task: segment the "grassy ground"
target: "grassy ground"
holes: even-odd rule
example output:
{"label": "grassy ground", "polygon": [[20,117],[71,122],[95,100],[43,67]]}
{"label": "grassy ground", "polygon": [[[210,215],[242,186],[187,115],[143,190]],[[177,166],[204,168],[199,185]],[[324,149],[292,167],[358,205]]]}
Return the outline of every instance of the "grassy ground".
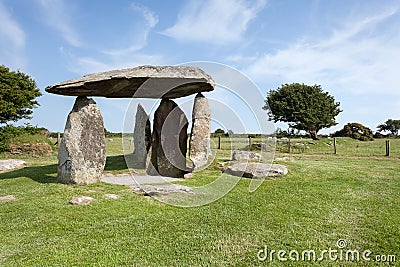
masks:
{"label": "grassy ground", "polygon": [[[355,156],[350,153],[336,155],[309,153],[298,154],[278,154],[279,157],[288,156],[294,160],[284,163],[291,170],[285,178],[265,181],[255,193],[248,193],[249,181],[243,179],[228,195],[209,205],[195,208],[179,208],[166,205],[151,198],[134,195],[128,187],[112,185],[102,183],[88,186],[63,185],[56,182],[56,155],[46,159],[28,158],[29,167],[0,174],[0,196],[12,194],[17,197],[17,201],[0,203],[0,266],[6,266],[283,266],[307,266],[311,264],[326,266],[388,266],[377,262],[363,262],[329,261],[327,257],[321,262],[279,262],[274,254],[274,261],[259,262],[256,254],[267,245],[269,250],[301,251],[311,249],[319,253],[323,250],[337,249],[336,242],[340,239],[346,239],[348,250],[372,250],[371,259],[377,254],[395,255],[400,262],[399,248],[400,232],[400,160],[398,156],[386,157]],[[108,145],[109,155],[106,170],[110,172],[122,172],[126,167],[121,160],[121,139],[114,139]],[[207,169],[197,173],[183,184],[194,186],[211,181],[221,174],[214,163]],[[88,206],[72,206],[67,203],[71,198],[80,195],[88,195],[97,199]],[[103,197],[107,192],[121,195],[121,199],[111,200]],[[225,149],[217,152],[218,159],[226,159],[229,155]],[[87,190],[97,190],[93,194]]]}

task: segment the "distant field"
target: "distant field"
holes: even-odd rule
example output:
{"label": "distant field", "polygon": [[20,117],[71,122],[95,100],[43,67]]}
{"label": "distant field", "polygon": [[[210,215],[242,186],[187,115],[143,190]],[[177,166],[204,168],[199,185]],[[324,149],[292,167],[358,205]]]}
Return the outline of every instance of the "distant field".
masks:
{"label": "distant field", "polygon": [[[386,139],[376,139],[373,141],[360,141],[349,138],[337,138],[337,154],[351,156],[385,156],[386,150],[385,145]],[[291,154],[307,154],[311,155],[326,154],[334,154],[333,142],[333,138],[322,138],[321,140],[315,141],[311,139],[290,139]],[[249,144],[249,138],[233,138],[221,137],[221,149],[226,150],[230,150],[232,145],[240,148],[246,148]],[[395,157],[400,157],[400,139],[390,139],[391,151],[391,155]],[[276,148],[278,152],[288,152],[289,145],[289,141],[285,139],[278,139],[276,143]],[[259,138],[252,138],[251,143],[272,142],[268,139],[262,140]],[[218,145],[218,138],[211,138],[216,148]]]}
{"label": "distant field", "polygon": [[[333,148],[325,144],[333,140],[323,139],[301,152],[285,153],[283,143],[275,157],[288,157],[291,161],[279,162],[288,166],[289,174],[283,178],[265,181],[255,193],[248,193],[249,180],[242,179],[228,195],[209,205],[193,208],[179,208],[166,205],[151,198],[136,195],[127,187],[101,183],[88,186],[73,186],[56,183],[57,154],[47,158],[22,157],[30,164],[26,168],[0,174],[0,196],[15,195],[18,201],[0,203],[0,266],[282,266],[275,256],[273,260],[260,262],[256,254],[267,246],[269,250],[317,250],[338,249],[337,242],[340,238],[347,242],[346,248],[359,251],[372,250],[371,261],[330,261],[326,258],[322,262],[299,261],[285,261],[284,266],[386,266],[390,265],[374,261],[377,255],[385,255],[394,267],[400,260],[399,248],[400,232],[400,151],[399,140],[392,140],[392,157],[384,157],[385,150],[384,141],[360,142],[349,139],[338,139],[338,155],[332,155]],[[107,172],[126,172],[120,137],[107,142]],[[216,161],[206,169],[196,173],[193,177],[180,183],[190,186],[198,186],[215,180],[220,174]],[[89,195],[97,200],[87,206],[72,206],[67,203],[71,198],[80,195]],[[223,150],[214,150],[218,161],[229,159],[228,140],[223,138]],[[121,195],[121,199],[113,200],[103,197],[107,192]],[[311,142],[311,140],[291,140],[295,142]],[[246,138],[242,143],[246,147]],[[88,193],[89,189],[97,192]]]}

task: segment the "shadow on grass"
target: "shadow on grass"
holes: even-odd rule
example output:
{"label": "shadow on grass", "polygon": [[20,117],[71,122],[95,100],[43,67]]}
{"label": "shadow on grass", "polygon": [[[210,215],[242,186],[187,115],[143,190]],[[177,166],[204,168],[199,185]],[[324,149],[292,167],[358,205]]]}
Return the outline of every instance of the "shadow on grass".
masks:
{"label": "shadow on grass", "polygon": [[[57,164],[50,164],[52,165],[34,166],[30,167],[26,167],[3,173],[0,173],[0,180],[8,179],[12,179],[16,178],[25,177],[29,178],[40,183],[58,183],[56,176],[57,176]],[[128,168],[125,160],[124,155],[119,155],[115,156],[108,156],[106,160],[106,165],[104,171],[117,171],[128,170]]]}
{"label": "shadow on grass", "polygon": [[57,164],[50,164],[52,165],[38,166],[26,167],[12,171],[11,171],[4,173],[0,173],[0,180],[8,179],[12,179],[16,178],[25,177],[29,178],[40,183],[58,183],[56,179],[57,168]]}
{"label": "shadow on grass", "polygon": [[129,166],[130,168],[139,169],[144,169],[143,166],[137,165],[136,166],[135,161],[132,154],[130,155],[125,155],[109,156],[107,157],[106,162],[105,171],[120,171],[124,170],[128,171],[129,169],[126,162],[125,157],[126,156],[128,161],[130,162]]}

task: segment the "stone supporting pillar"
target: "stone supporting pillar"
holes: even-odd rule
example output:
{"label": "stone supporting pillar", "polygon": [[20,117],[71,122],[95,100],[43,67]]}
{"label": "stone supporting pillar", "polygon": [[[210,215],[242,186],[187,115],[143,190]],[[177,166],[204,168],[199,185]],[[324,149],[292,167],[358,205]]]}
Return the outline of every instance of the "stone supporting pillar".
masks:
{"label": "stone supporting pillar", "polygon": [[188,121],[184,113],[175,102],[169,99],[162,99],[160,105],[154,115],[153,129],[151,149],[151,159],[147,168],[147,173],[151,175],[159,175],[171,177],[183,178],[186,171],[187,134]]}
{"label": "stone supporting pillar", "polygon": [[151,145],[151,130],[150,119],[148,115],[145,111],[141,104],[138,104],[137,109],[135,121],[134,134],[134,151],[132,161],[134,167],[141,168],[146,168],[147,155]]}
{"label": "stone supporting pillar", "polygon": [[195,170],[200,168],[206,165],[211,155],[210,140],[210,131],[211,111],[208,102],[207,98],[200,93],[198,93],[194,100],[194,104],[192,114],[192,125],[189,148],[189,156],[193,163]]}
{"label": "stone supporting pillar", "polygon": [[100,182],[105,165],[106,159],[106,149],[103,118],[95,101],[89,98],[83,97],[77,97],[72,110],[68,116],[58,155],[58,174],[57,179],[63,183],[71,183],[83,185]]}

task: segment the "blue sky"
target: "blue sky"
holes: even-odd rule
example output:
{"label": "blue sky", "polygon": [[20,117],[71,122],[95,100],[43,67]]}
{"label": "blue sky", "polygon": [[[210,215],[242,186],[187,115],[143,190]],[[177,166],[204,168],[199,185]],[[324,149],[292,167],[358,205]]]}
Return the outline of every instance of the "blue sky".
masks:
{"label": "blue sky", "polygon": [[[0,0],[0,63],[14,70],[19,69],[33,77],[43,92],[43,96],[39,98],[41,106],[35,110],[32,124],[46,127],[53,131],[63,131],[66,117],[72,107],[74,98],[46,94],[43,89],[51,84],[95,72],[146,65],[172,65],[195,61],[210,61],[225,64],[241,71],[261,89],[261,98],[265,98],[268,90],[275,89],[285,83],[299,82],[309,84],[321,84],[323,89],[334,95],[344,111],[337,118],[339,125],[322,132],[331,132],[340,128],[348,122],[360,122],[375,130],[377,125],[389,118],[400,119],[400,91],[398,86],[400,58],[400,1],[337,0],[333,1],[256,0],[252,1],[236,0],[129,1],[37,0]],[[96,98],[104,117],[106,129],[113,131],[121,131],[129,100]],[[225,127],[241,132],[240,125],[227,119]],[[218,87],[210,98],[224,98],[225,92]],[[241,121],[247,121],[245,113],[238,112]],[[246,131],[258,131],[250,126]],[[190,118],[190,107],[185,111]],[[252,97],[260,99],[260,94]]]}

